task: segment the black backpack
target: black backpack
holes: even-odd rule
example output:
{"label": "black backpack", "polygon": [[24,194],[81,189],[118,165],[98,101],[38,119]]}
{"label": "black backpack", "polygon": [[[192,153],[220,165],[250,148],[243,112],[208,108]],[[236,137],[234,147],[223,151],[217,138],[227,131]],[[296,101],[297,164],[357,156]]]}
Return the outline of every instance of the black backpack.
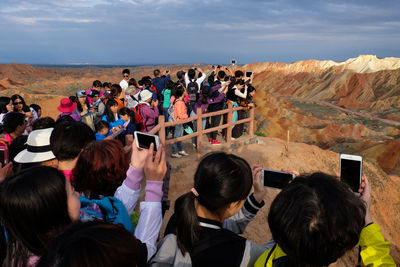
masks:
{"label": "black backpack", "polygon": [[190,81],[187,86],[187,92],[189,96],[191,102],[192,101],[197,101],[198,97],[199,87],[198,82],[197,84],[196,79],[195,79],[191,81]]}

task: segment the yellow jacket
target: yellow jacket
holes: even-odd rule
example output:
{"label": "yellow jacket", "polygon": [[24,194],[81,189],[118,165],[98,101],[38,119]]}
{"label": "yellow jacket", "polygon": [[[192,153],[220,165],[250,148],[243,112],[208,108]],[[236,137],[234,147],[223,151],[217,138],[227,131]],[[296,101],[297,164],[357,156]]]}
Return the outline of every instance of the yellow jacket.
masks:
{"label": "yellow jacket", "polygon": [[[369,266],[373,267],[378,266],[396,266],[393,259],[390,255],[390,242],[386,242],[383,236],[380,231],[380,228],[377,224],[373,223],[363,228],[360,237],[359,244],[361,248],[361,257],[365,266]],[[273,267],[273,261],[285,256],[287,256],[278,245],[266,251],[259,257],[255,263],[254,267]],[[266,263],[267,257],[269,262]]]}

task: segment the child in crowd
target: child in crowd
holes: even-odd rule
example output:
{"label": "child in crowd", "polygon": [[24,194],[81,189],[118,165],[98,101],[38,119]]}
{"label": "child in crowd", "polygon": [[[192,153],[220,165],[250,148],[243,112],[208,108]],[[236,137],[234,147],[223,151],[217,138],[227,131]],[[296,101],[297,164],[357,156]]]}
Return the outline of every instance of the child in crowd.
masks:
{"label": "child in crowd", "polygon": [[[173,87],[172,92],[172,96],[170,100],[171,104],[171,109],[170,107],[171,112],[170,116],[173,121],[177,121],[188,118],[186,106],[183,101],[184,95],[185,97],[186,92],[185,88],[181,85],[178,84]],[[172,144],[172,152],[171,157],[176,158],[181,158],[179,157],[190,155],[184,151],[182,146],[182,142],[180,140],[179,142]],[[178,138],[182,136],[184,129],[182,124],[175,126],[174,134],[174,138]]]}
{"label": "child in crowd", "polygon": [[[168,264],[176,266],[251,266],[270,244],[268,243],[262,247],[255,244],[238,235],[244,231],[248,223],[253,220],[259,210],[264,204],[266,190],[261,183],[261,168],[254,168],[254,178],[250,166],[244,159],[231,154],[226,154],[222,152],[207,154],[199,164],[194,177],[194,185],[190,192],[183,195],[176,200],[174,209],[175,213],[168,223],[164,239],[160,243],[158,252],[151,261],[151,266],[164,266]],[[253,185],[254,183],[254,193],[248,196]]]}
{"label": "child in crowd", "polygon": [[51,149],[58,161],[58,169],[63,172],[65,176],[68,180],[72,180],[72,170],[75,166],[78,157],[84,147],[89,143],[95,140],[95,135],[93,131],[85,124],[81,122],[68,121],[57,123],[51,135],[50,139],[50,143]]}
{"label": "child in crowd", "polygon": [[109,126],[107,122],[105,121],[101,121],[96,124],[96,131],[97,131],[95,135],[96,136],[96,140],[98,141],[106,139],[106,137],[109,131]]}
{"label": "child in crowd", "polygon": [[109,125],[109,131],[108,135],[109,135],[118,131],[123,128],[123,126],[125,122],[121,119],[119,114],[118,111],[119,106],[117,101],[113,99],[111,99],[107,101],[105,112],[103,117],[102,120],[107,122]]}

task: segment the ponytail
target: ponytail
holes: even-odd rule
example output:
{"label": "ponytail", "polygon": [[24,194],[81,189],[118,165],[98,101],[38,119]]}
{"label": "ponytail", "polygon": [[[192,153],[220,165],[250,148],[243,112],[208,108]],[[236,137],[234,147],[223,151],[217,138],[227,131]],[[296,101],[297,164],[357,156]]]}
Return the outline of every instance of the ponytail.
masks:
{"label": "ponytail", "polygon": [[200,228],[195,206],[195,195],[191,192],[190,192],[183,195],[176,200],[174,210],[176,215],[177,243],[179,248],[182,252],[184,254],[191,251],[195,242],[198,240],[200,232]]}

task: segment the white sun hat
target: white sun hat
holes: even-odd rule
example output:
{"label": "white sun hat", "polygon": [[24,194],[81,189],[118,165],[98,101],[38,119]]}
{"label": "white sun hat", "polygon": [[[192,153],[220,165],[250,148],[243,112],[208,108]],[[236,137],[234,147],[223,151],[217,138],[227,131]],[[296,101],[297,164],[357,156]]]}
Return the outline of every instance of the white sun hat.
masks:
{"label": "white sun hat", "polygon": [[32,131],[29,135],[27,141],[27,148],[15,156],[14,161],[20,163],[31,163],[42,162],[54,159],[55,157],[51,150],[50,143],[50,138],[53,128],[48,128],[46,129],[41,129]]}

